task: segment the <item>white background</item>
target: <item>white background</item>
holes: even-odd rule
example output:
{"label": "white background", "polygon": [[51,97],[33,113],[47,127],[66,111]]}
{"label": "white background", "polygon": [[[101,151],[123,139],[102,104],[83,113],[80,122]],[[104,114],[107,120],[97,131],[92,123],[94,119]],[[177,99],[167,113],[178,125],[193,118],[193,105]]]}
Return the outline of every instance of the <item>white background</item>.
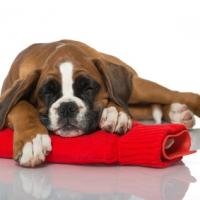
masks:
{"label": "white background", "polygon": [[[99,50],[117,56],[136,69],[140,76],[158,82],[163,85],[176,90],[185,91],[200,92],[200,0],[188,0],[118,0],[60,0],[36,0],[32,1],[24,0],[8,0],[0,2],[0,86],[14,58],[22,49],[35,42],[48,42],[63,39],[70,39],[79,40],[86,43]],[[186,198],[190,199],[194,199],[195,195],[198,190],[197,187],[192,187],[187,193]],[[200,128],[200,123],[196,125]]]}

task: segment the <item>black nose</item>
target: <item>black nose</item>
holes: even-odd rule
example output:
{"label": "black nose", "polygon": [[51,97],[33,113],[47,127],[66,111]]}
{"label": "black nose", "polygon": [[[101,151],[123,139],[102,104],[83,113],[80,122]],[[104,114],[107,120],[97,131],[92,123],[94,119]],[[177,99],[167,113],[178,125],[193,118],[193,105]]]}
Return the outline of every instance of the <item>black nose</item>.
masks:
{"label": "black nose", "polygon": [[58,113],[60,117],[64,118],[68,117],[72,117],[76,114],[78,113],[78,107],[76,103],[74,102],[65,102],[61,103],[59,108],[58,109]]}

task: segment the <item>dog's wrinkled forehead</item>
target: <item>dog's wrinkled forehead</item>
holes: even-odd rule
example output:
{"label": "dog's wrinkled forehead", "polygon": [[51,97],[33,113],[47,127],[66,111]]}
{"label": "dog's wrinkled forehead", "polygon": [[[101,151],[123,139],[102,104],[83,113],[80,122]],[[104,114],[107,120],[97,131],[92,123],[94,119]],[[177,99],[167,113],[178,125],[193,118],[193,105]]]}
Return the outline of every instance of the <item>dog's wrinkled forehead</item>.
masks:
{"label": "dog's wrinkled forehead", "polygon": [[73,81],[74,83],[73,78],[73,64],[70,62],[64,62],[60,64],[59,68],[61,75],[61,80],[62,92],[63,96],[72,96],[73,94]]}
{"label": "dog's wrinkled forehead", "polygon": [[98,90],[100,86],[97,81],[92,78],[90,74],[82,71],[78,70],[80,72],[78,73],[77,71],[74,64],[72,62],[66,61],[67,62],[62,62],[59,66],[60,75],[61,83],[62,95],[69,98],[74,98],[74,96],[78,97],[84,99],[84,95],[83,93],[88,96],[95,95],[95,94]]}
{"label": "dog's wrinkled forehead", "polygon": [[88,103],[93,101],[95,96],[98,92],[100,88],[100,84],[98,82],[83,66],[78,66],[73,63],[74,62],[66,61],[58,64],[54,71],[50,70],[48,72],[44,73],[39,82],[36,90],[34,95],[36,100],[40,102],[39,105],[42,111],[43,108],[48,108],[56,101],[61,97],[60,101],[74,101],[78,104],[80,104],[81,100]]}

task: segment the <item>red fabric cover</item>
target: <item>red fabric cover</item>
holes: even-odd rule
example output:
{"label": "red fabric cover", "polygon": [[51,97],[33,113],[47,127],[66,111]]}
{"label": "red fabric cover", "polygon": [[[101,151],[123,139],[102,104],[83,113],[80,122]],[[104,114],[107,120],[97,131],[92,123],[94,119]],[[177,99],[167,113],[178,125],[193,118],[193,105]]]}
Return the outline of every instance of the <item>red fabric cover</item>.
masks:
{"label": "red fabric cover", "polygon": [[[92,134],[71,138],[65,138],[55,135],[51,135],[53,151],[47,156],[47,162],[74,164],[109,164],[132,165],[136,165],[161,168],[171,165],[182,159],[182,156],[194,153],[194,151],[190,151],[190,147],[191,143],[189,133],[183,125],[174,124],[154,125],[145,125],[135,122],[134,121],[133,127],[128,133],[123,136],[119,136],[103,131],[98,131]],[[5,129],[0,132],[0,158],[12,158],[13,152],[13,131],[9,129]],[[169,138],[173,138],[175,142],[171,148],[167,150],[164,149],[166,143]]]}

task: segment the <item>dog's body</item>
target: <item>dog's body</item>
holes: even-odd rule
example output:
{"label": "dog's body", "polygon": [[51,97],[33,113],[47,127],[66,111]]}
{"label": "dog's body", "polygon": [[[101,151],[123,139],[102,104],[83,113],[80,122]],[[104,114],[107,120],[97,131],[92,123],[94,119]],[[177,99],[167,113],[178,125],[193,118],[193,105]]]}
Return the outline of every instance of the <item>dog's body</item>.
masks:
{"label": "dog's body", "polygon": [[47,152],[51,151],[51,142],[48,133],[50,131],[62,136],[69,137],[76,136],[92,132],[100,128],[113,133],[122,134],[128,131],[131,127],[132,118],[138,120],[142,120],[154,119],[157,123],[161,123],[161,118],[169,122],[185,124],[190,129],[194,124],[194,120],[193,113],[200,117],[200,95],[192,93],[182,93],[170,90],[150,81],[140,78],[134,70],[126,64],[117,58],[100,52],[80,42],[68,40],[63,40],[57,42],[46,44],[37,44],[33,45],[21,52],[15,60],[3,85],[2,92],[0,99],[0,129],[6,126],[13,128],[15,132],[14,137],[14,157],[21,165],[30,167],[40,164],[45,160],[45,156]]}

